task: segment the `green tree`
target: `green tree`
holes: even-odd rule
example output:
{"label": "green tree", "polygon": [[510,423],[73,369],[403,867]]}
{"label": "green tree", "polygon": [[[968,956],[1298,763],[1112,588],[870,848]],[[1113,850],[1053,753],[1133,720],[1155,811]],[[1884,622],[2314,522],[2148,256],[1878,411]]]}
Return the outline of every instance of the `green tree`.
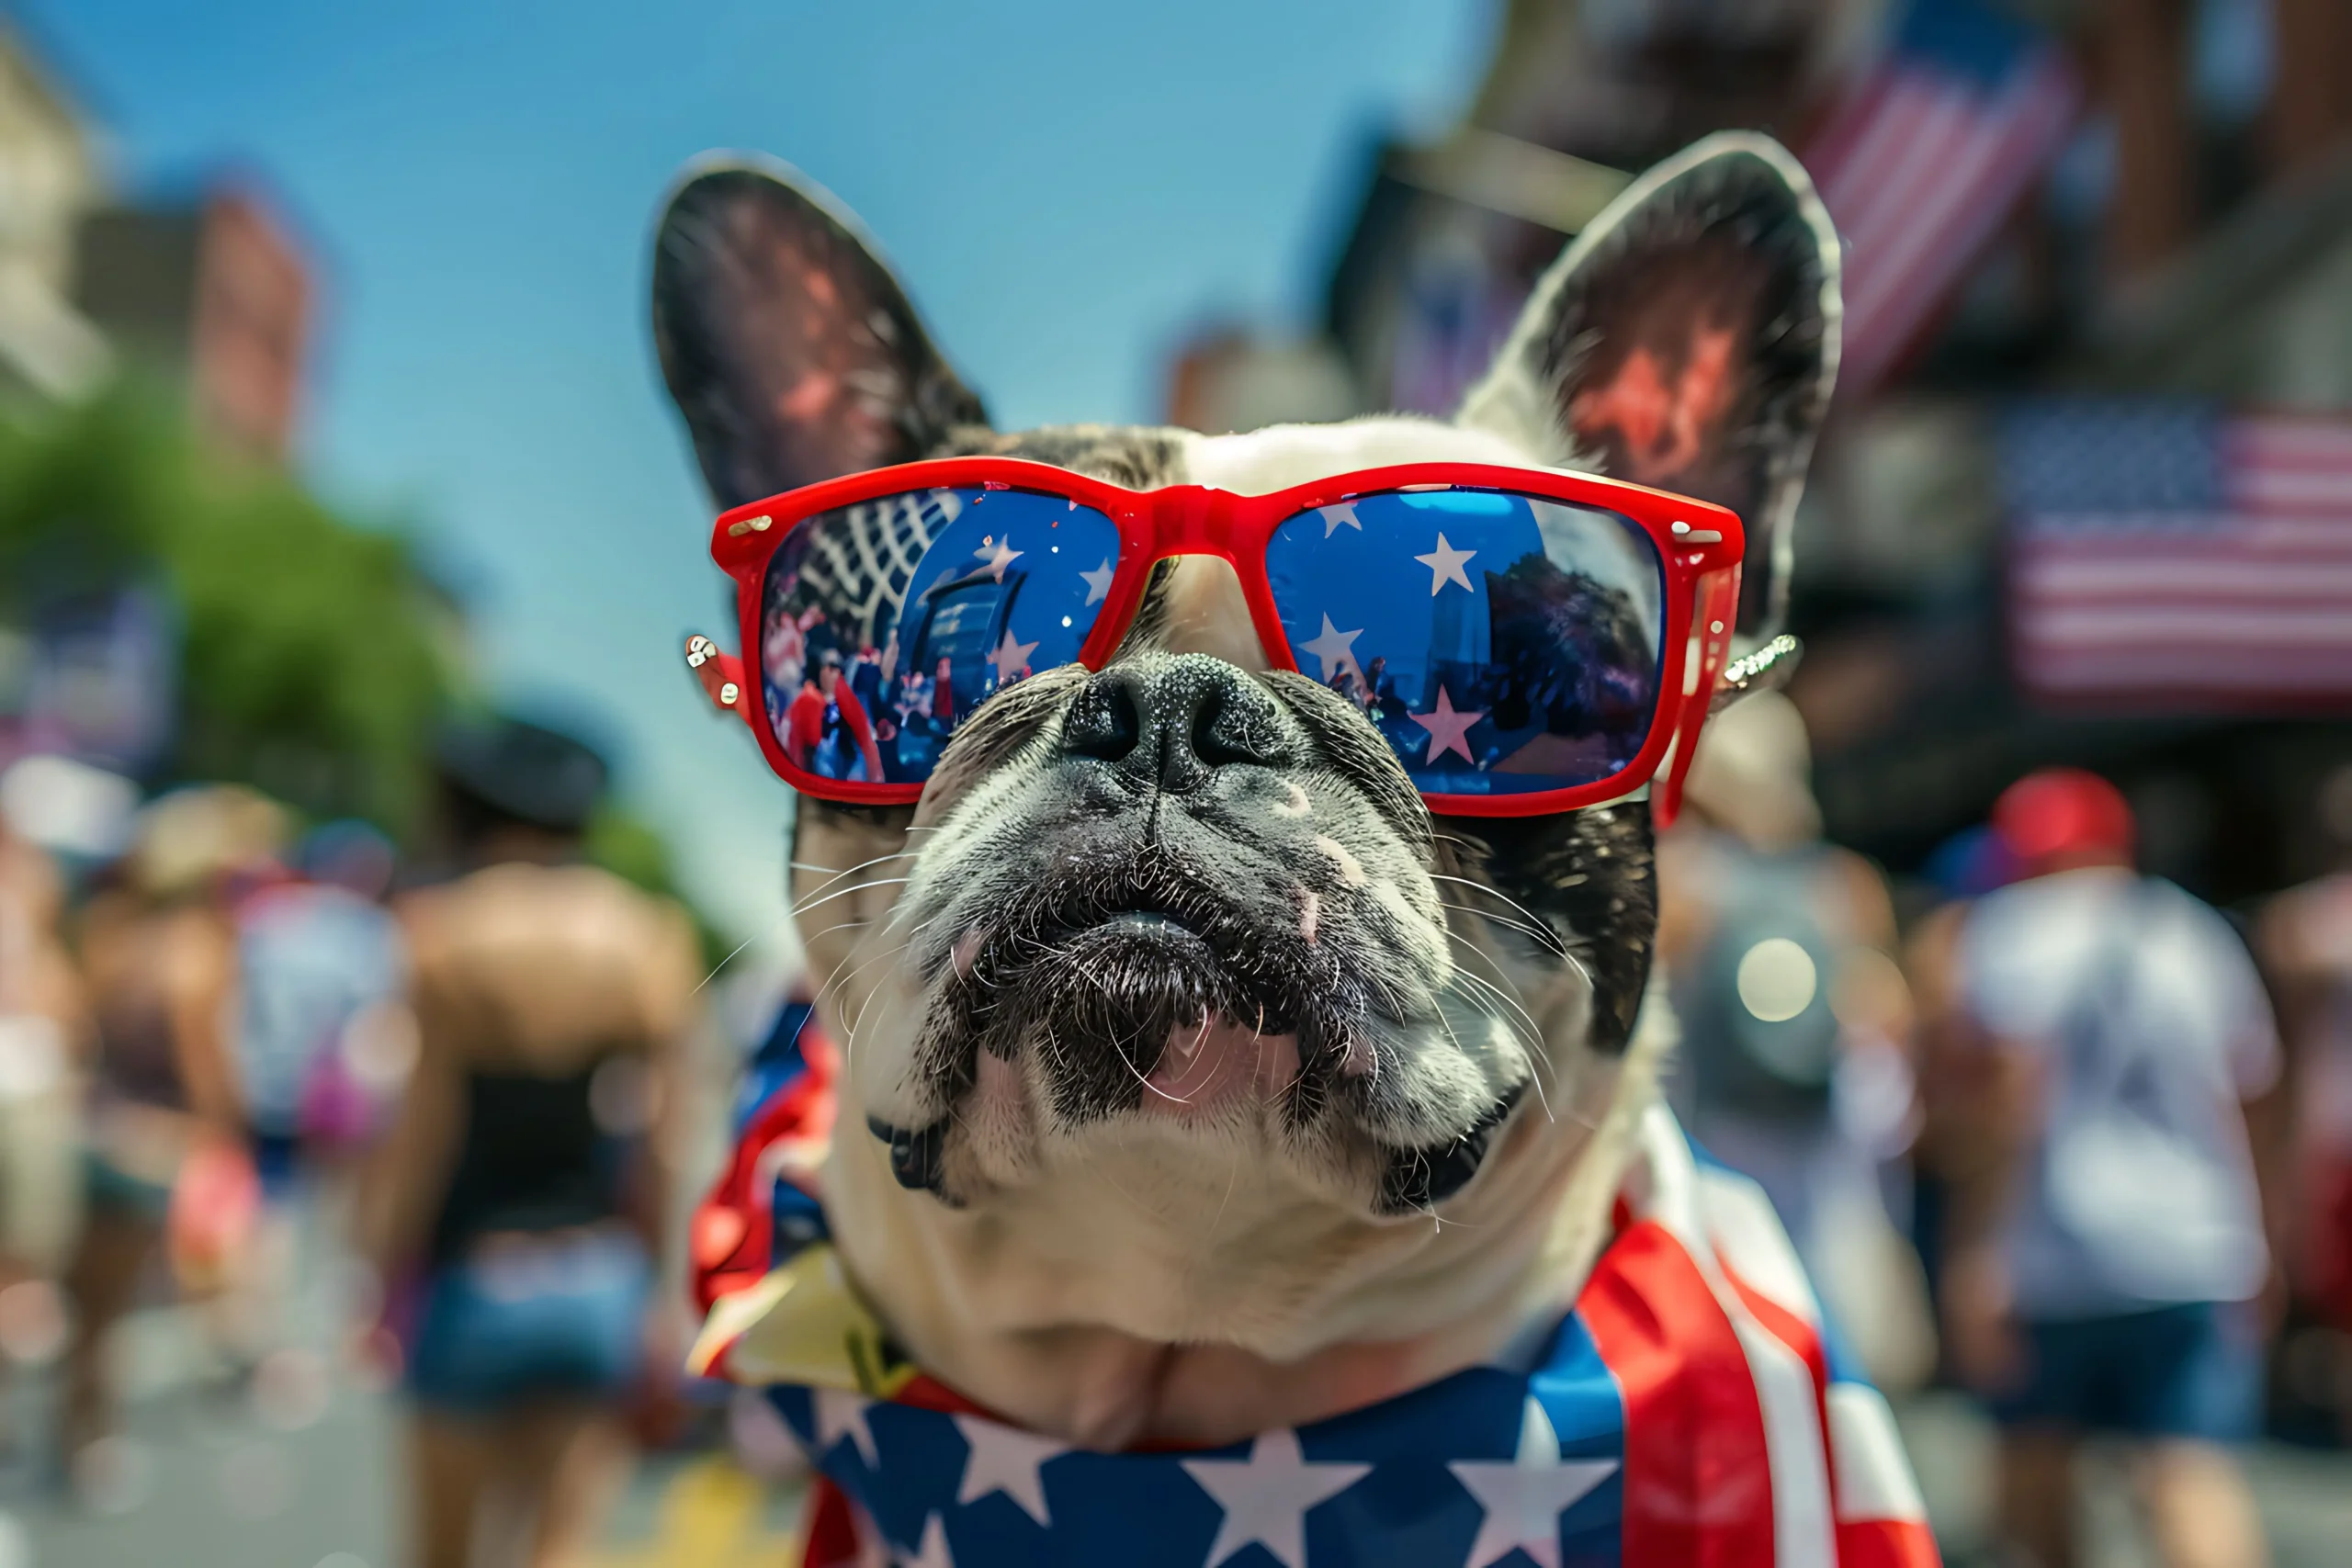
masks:
{"label": "green tree", "polygon": [[0,418],[0,616],[21,623],[41,596],[150,579],[166,589],[178,620],[180,692],[173,775],[246,781],[315,815],[361,814],[403,835],[414,830],[428,798],[427,735],[460,682],[444,631],[450,613],[416,569],[408,543],[392,532],[346,523],[285,473],[216,450],[197,438],[172,401],[153,390],[128,387],[85,404]]}

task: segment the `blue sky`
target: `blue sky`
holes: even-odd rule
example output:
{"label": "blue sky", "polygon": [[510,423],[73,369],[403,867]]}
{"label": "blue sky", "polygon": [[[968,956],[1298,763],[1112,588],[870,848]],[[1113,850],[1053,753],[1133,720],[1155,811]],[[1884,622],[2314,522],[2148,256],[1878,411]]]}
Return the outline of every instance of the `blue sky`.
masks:
{"label": "blue sky", "polygon": [[580,716],[613,741],[628,795],[671,835],[692,890],[745,935],[777,923],[786,798],[744,737],[695,706],[677,651],[688,629],[718,630],[718,578],[703,553],[708,511],[653,368],[642,308],[649,222],[673,170],[706,148],[754,147],[794,161],[856,209],[891,253],[942,342],[1003,423],[1156,417],[1167,349],[1204,318],[1303,321],[1377,129],[1444,124],[1480,73],[1494,18],[1487,0],[1188,0],[1187,5],[826,3],[678,6],[417,0],[391,8],[306,1],[29,0],[17,7],[106,133],[113,175],[131,194],[186,192],[220,168],[256,171],[295,214],[324,265],[328,303],[304,463],[331,497],[418,527],[478,608],[480,649],[494,688],[524,705]]}

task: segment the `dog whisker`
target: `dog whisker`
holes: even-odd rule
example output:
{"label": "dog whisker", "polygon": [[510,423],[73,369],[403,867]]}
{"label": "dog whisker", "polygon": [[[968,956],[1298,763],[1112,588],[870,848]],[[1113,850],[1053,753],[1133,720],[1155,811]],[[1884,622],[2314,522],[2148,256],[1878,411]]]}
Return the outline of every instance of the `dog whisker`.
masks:
{"label": "dog whisker", "polygon": [[814,899],[808,903],[795,906],[791,912],[796,918],[835,899],[851,896],[882,886],[904,885],[912,879],[906,877],[870,879]]}
{"label": "dog whisker", "polygon": [[720,960],[694,989],[693,995],[698,996],[733,960],[758,940],[757,934],[752,937],[746,938]]}
{"label": "dog whisker", "polygon": [[1455,884],[1487,895],[1498,900],[1524,920],[1526,925],[1513,928],[1524,930],[1530,936],[1537,939],[1557,954],[1565,955],[1565,945],[1557,933],[1536,913],[1488,885],[1468,878],[1430,872],[1432,881]]}
{"label": "dog whisker", "polygon": [[796,872],[804,871],[827,874],[827,880],[809,891],[812,895],[823,893],[835,881],[873,866],[898,860],[917,858],[919,852],[900,851],[893,853],[877,856],[846,868],[837,868],[797,861],[788,862],[789,869]]}
{"label": "dog whisker", "polygon": [[1539,931],[1490,911],[1478,909],[1471,906],[1441,899],[1440,906],[1444,909],[1475,918],[1488,925],[1524,935],[1555,955],[1559,956],[1556,935],[1548,931]]}

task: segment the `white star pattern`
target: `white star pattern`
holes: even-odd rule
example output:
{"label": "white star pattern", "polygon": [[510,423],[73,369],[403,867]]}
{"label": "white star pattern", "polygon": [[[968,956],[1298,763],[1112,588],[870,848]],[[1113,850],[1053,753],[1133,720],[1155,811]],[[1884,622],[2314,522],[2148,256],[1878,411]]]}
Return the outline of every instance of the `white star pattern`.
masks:
{"label": "white star pattern", "polygon": [[1433,762],[1438,756],[1450,751],[1458,752],[1465,761],[1476,762],[1466,742],[1466,731],[1486,716],[1484,711],[1457,710],[1453,707],[1446,689],[1441,682],[1434,709],[1429,714],[1411,714],[1408,716],[1429,733],[1429,744],[1424,761]]}
{"label": "white star pattern", "polygon": [[1018,678],[1030,655],[1038,645],[1035,641],[1025,643],[1018,642],[1008,626],[999,648],[986,656],[986,661],[997,667],[999,686],[1006,684]]}
{"label": "white star pattern", "polygon": [[927,1516],[919,1547],[913,1554],[896,1553],[897,1560],[902,1568],[956,1568],[945,1537],[943,1516],[935,1511]]}
{"label": "white star pattern", "polygon": [[1315,655],[1322,663],[1322,679],[1329,682],[1340,670],[1354,670],[1361,679],[1361,669],[1352,652],[1351,643],[1362,634],[1362,628],[1341,633],[1327,614],[1322,616],[1322,630],[1315,639],[1299,645],[1301,652]]}
{"label": "white star pattern", "polygon": [[1434,551],[1413,558],[1418,561],[1430,567],[1432,571],[1431,597],[1435,597],[1449,581],[1458,583],[1468,592],[1474,590],[1464,570],[1464,565],[1478,552],[1472,550],[1461,550],[1451,547],[1443,534],[1440,532]]}
{"label": "white star pattern", "polygon": [[1348,502],[1316,509],[1326,522],[1326,538],[1330,538],[1339,526],[1348,526],[1362,533],[1363,527],[1356,514],[1354,502]]}
{"label": "white star pattern", "polygon": [[1067,1445],[961,1414],[952,1418],[970,1448],[956,1498],[958,1505],[967,1505],[1000,1490],[1040,1525],[1050,1528],[1052,1523],[1040,1472],[1043,1463],[1069,1451]]}
{"label": "white star pattern", "polygon": [[1255,1541],[1288,1568],[1305,1568],[1304,1515],[1354,1483],[1374,1467],[1365,1463],[1305,1462],[1295,1431],[1283,1427],[1258,1436],[1247,1461],[1183,1461],[1182,1467],[1225,1510],[1219,1530],[1203,1566],[1212,1568]]}
{"label": "white star pattern", "polygon": [[1089,592],[1084,604],[1090,606],[1102,602],[1106,598],[1114,575],[1114,569],[1106,557],[1096,570],[1080,572],[1080,579],[1088,584]]}
{"label": "white star pattern", "polygon": [[1513,1461],[1453,1461],[1447,1467],[1481,1505],[1485,1517],[1464,1568],[1487,1568],[1515,1551],[1523,1551],[1542,1568],[1560,1568],[1559,1516],[1617,1470],[1616,1461],[1562,1461],[1556,1433],[1540,1403],[1532,1394],[1526,1398],[1517,1457]]}
{"label": "white star pattern", "polygon": [[868,1400],[842,1390],[819,1388],[814,1394],[815,1455],[820,1457],[829,1452],[843,1436],[850,1437],[869,1471],[878,1467],[876,1445],[865,1417]]}
{"label": "white star pattern", "polygon": [[1009,535],[975,549],[974,556],[981,558],[993,581],[1001,582],[1007,566],[1026,553],[1010,548]]}

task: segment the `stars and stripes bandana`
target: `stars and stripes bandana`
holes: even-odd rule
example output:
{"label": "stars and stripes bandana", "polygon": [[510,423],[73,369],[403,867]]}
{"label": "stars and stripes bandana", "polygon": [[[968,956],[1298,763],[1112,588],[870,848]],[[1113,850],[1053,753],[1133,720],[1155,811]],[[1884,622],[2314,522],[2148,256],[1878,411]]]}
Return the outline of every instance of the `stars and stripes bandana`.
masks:
{"label": "stars and stripes bandana", "polygon": [[752,1067],[735,1162],[695,1221],[693,1244],[709,1318],[695,1369],[762,1386],[822,1472],[810,1499],[805,1568],[899,1562],[931,1568],[1111,1563],[1159,1568],[1935,1568],[1939,1559],[1887,1404],[1842,1358],[1779,1221],[1756,1183],[1700,1156],[1663,1106],[1647,1111],[1617,1209],[1617,1233],[1532,1371],[1474,1367],[1394,1400],[1214,1450],[1102,1454],[1008,1427],[906,1364],[842,1279],[812,1195],[814,1159],[830,1134],[835,1055],[794,1008]]}

